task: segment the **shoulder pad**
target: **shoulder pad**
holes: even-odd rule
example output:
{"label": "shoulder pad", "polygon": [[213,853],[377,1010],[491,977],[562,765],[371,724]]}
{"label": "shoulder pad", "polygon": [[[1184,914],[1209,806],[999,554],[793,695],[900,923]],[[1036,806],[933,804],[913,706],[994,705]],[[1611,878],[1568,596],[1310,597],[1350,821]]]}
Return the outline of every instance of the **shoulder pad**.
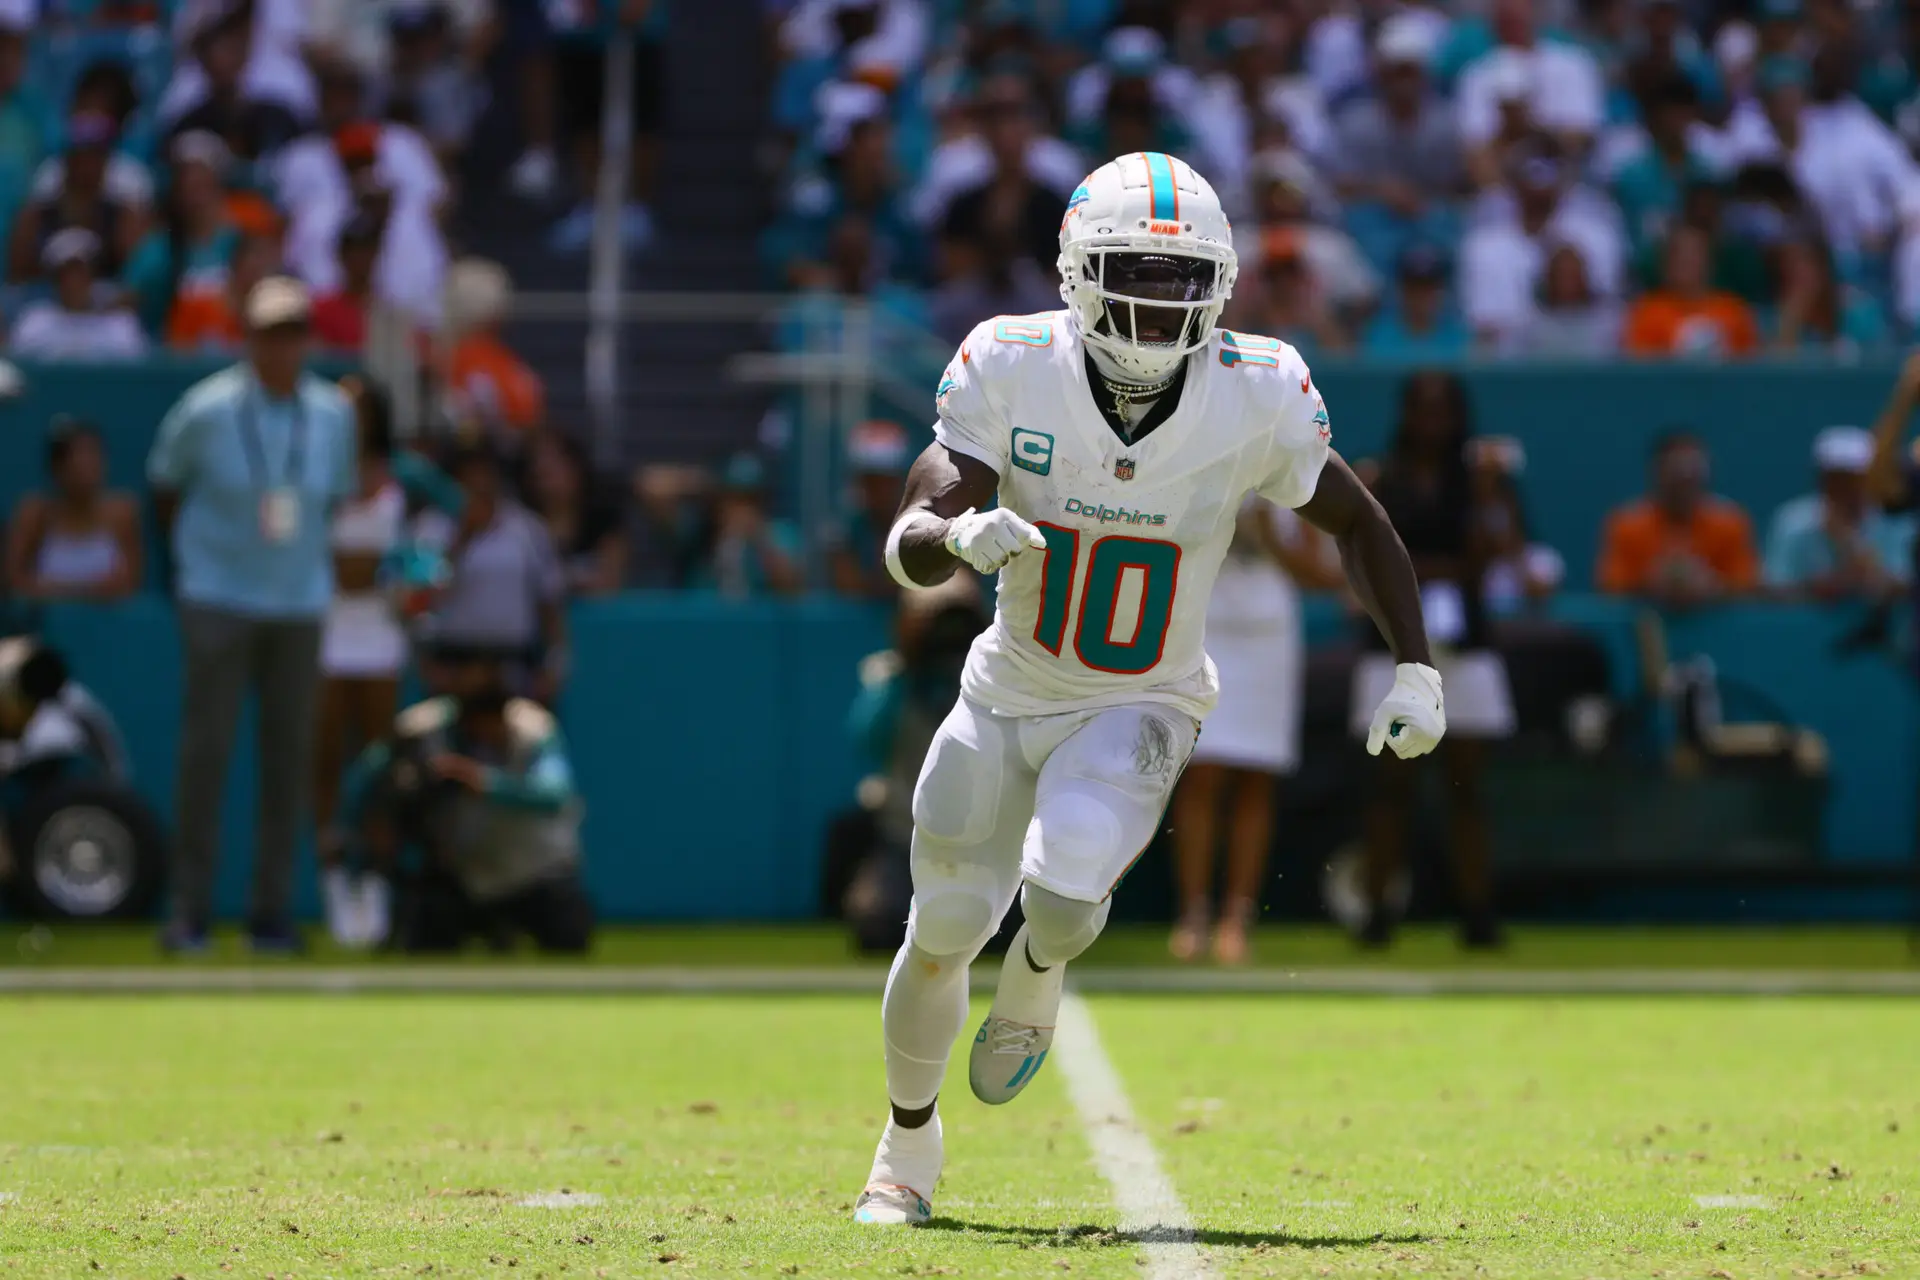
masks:
{"label": "shoulder pad", "polygon": [[1304,359],[1296,348],[1280,339],[1221,328],[1215,331],[1211,354],[1211,361],[1221,367],[1265,382],[1282,380],[1305,382],[1309,377]]}
{"label": "shoulder pad", "polygon": [[422,737],[445,728],[454,720],[453,700],[448,697],[435,697],[423,701],[403,710],[395,720],[395,734],[402,738],[413,738]]}
{"label": "shoulder pad", "polygon": [[1065,312],[1044,312],[1027,315],[1004,315],[991,318],[976,325],[961,346],[960,357],[962,363],[1004,365],[1033,352],[1049,350],[1057,346],[1065,335],[1066,317]]}
{"label": "shoulder pad", "polygon": [[533,745],[552,737],[558,723],[552,713],[538,703],[526,698],[513,698],[507,703],[504,714],[511,739],[518,745]]}
{"label": "shoulder pad", "polygon": [[1302,355],[1290,344],[1271,337],[1219,329],[1209,356],[1221,377],[1239,385],[1249,409],[1257,409],[1256,417],[1268,422],[1285,438],[1305,441],[1317,433],[1323,440],[1331,438],[1330,422],[1324,400]]}

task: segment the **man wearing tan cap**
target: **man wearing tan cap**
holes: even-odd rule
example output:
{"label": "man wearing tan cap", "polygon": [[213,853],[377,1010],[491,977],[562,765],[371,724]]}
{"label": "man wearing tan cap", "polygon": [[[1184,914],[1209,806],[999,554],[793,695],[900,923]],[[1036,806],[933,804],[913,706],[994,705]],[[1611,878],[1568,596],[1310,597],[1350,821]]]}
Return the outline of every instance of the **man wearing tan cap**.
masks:
{"label": "man wearing tan cap", "polygon": [[288,916],[298,827],[306,812],[315,720],[321,623],[334,589],[327,527],[332,506],[355,492],[357,444],[353,411],[335,385],[305,372],[311,304],[305,285],[287,276],[269,276],[246,297],[247,359],[198,383],[174,407],[160,427],[147,467],[158,513],[169,533],[186,671],[177,785],[173,916],[162,943],[170,950],[195,951],[206,947],[220,834],[218,815],[241,704],[250,690],[258,700],[259,799],[249,936],[257,953],[285,953],[298,947]]}

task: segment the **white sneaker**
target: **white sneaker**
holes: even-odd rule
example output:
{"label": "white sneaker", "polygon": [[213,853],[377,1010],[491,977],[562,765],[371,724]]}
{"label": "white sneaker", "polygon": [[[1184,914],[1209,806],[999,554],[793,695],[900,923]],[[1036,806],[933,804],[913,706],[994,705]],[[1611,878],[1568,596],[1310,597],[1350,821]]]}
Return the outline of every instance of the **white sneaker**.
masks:
{"label": "white sneaker", "polygon": [[900,1128],[890,1117],[878,1145],[866,1186],[856,1202],[853,1219],[858,1223],[878,1225],[921,1225],[931,1218],[930,1196],[936,1188],[943,1161],[943,1137],[938,1112],[924,1126],[912,1129]]}
{"label": "white sneaker", "polygon": [[1036,1077],[1050,1049],[1063,986],[1065,965],[1056,965],[1041,974],[1033,971],[1026,958],[1027,928],[1021,927],[1002,962],[1001,974],[992,1009],[976,1036],[970,1052],[969,1081],[976,1098],[990,1105],[1004,1104],[1019,1094]]}
{"label": "white sneaker", "polygon": [[323,869],[321,882],[325,920],[330,934],[335,943],[343,948],[353,949],[362,945],[356,911],[356,891],[353,874],[345,868],[335,865]]}
{"label": "white sneaker", "polygon": [[514,163],[507,176],[508,185],[516,195],[529,200],[540,200],[551,196],[557,182],[558,171],[556,157],[550,149],[528,149]]}

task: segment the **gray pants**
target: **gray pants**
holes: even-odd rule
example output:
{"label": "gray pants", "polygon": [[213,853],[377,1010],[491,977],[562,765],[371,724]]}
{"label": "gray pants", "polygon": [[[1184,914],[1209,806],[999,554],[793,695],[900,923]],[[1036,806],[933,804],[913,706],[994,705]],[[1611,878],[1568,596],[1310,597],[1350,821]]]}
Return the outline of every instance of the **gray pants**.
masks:
{"label": "gray pants", "polygon": [[203,927],[211,921],[220,832],[219,818],[231,753],[245,694],[251,689],[257,698],[259,794],[250,918],[256,923],[279,927],[288,921],[298,828],[309,807],[319,685],[320,619],[270,620],[181,603],[179,617],[186,671],[176,794],[176,826],[172,873],[175,920]]}

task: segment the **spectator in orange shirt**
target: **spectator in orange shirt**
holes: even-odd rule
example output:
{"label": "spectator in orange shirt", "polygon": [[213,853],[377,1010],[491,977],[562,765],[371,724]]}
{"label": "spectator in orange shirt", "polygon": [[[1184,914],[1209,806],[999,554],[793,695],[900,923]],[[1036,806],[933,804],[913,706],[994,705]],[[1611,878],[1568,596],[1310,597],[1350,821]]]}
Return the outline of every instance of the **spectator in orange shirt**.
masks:
{"label": "spectator in orange shirt", "polygon": [[1643,295],[1630,311],[1624,337],[1624,348],[1633,354],[1687,356],[1749,355],[1758,348],[1758,328],[1752,309],[1736,295],[1710,287],[1710,242],[1704,230],[1676,224],[1665,247],[1662,287]]}
{"label": "spectator in orange shirt", "polygon": [[1703,443],[1683,430],[1665,433],[1654,445],[1648,496],[1614,511],[1607,520],[1597,578],[1603,591],[1642,596],[1664,606],[1683,609],[1750,592],[1758,581],[1759,565],[1750,518],[1736,504],[1708,492],[1709,462]]}
{"label": "spectator in orange shirt", "polygon": [[177,295],[166,322],[166,345],[177,350],[225,353],[239,352],[247,335],[242,320],[245,298],[256,284],[279,269],[280,241],[277,232],[272,234],[248,234],[236,248],[223,289],[182,292]]}
{"label": "spectator in orange shirt", "polygon": [[447,296],[447,323],[453,343],[447,364],[446,388],[456,422],[473,429],[525,431],[542,425],[544,418],[544,388],[537,374],[506,345],[499,334],[510,310],[512,286],[505,270],[496,262],[470,257],[455,263],[449,273]]}

